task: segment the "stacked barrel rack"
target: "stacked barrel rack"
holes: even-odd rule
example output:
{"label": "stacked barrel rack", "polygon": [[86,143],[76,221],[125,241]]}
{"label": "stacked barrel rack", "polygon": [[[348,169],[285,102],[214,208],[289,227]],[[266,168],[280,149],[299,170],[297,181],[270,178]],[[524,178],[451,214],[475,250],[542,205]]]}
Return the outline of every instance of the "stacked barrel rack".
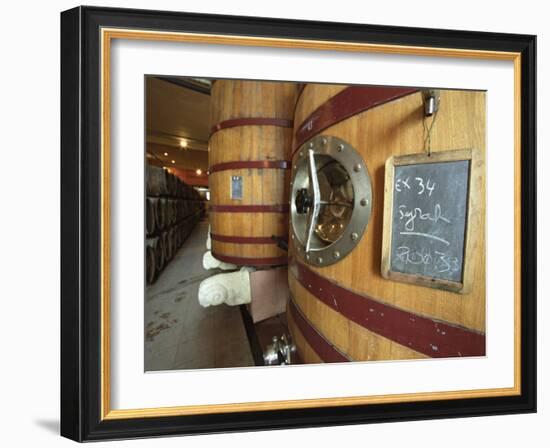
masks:
{"label": "stacked barrel rack", "polygon": [[204,203],[195,189],[185,183],[162,167],[148,165],[146,175],[146,189],[147,193],[145,202],[146,226],[146,284],[154,283],[160,274],[190,234],[203,215],[205,210]]}

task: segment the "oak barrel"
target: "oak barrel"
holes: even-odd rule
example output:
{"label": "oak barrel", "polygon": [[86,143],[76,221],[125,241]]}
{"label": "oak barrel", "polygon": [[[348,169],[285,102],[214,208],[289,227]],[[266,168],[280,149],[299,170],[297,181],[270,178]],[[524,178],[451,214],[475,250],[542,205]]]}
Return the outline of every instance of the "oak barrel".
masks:
{"label": "oak barrel", "polygon": [[432,152],[472,148],[472,157],[470,174],[481,212],[468,217],[468,225],[475,229],[472,233],[470,266],[472,275],[471,292],[462,294],[384,278],[381,273],[384,203],[385,162],[392,156],[423,153],[426,149],[423,93],[416,89],[308,84],[297,101],[294,120],[293,165],[305,143],[317,136],[335,137],[346,142],[360,154],[368,171],[372,188],[372,209],[366,230],[353,250],[337,262],[326,266],[315,266],[305,260],[304,255],[292,241],[289,246],[289,284],[291,296],[287,311],[289,327],[301,358],[307,363],[424,358],[429,357],[484,356],[485,349],[485,93],[470,91],[441,91],[439,109],[430,134]]}
{"label": "oak barrel", "polygon": [[152,165],[147,165],[147,168],[146,172],[147,176],[146,181],[146,188],[148,196],[162,196],[171,194],[173,188],[174,182],[172,179],[172,175],[164,168]]}
{"label": "oak barrel", "polygon": [[157,267],[156,265],[158,257],[156,252],[157,248],[157,241],[154,239],[146,239],[146,273],[145,271],[146,278],[146,283],[151,284],[155,281],[157,274]]}
{"label": "oak barrel", "polygon": [[146,223],[146,235],[152,235],[156,232],[157,228],[157,204],[155,199],[147,197],[145,201]]}
{"label": "oak barrel", "polygon": [[287,264],[287,253],[278,248],[272,236],[286,240],[288,233],[288,173],[293,127],[293,113],[298,89],[295,83],[230,80],[219,80],[213,86],[211,94],[211,117],[212,131],[209,142],[209,170],[210,202],[209,219],[211,227],[212,251],[216,258],[236,265],[263,266]]}

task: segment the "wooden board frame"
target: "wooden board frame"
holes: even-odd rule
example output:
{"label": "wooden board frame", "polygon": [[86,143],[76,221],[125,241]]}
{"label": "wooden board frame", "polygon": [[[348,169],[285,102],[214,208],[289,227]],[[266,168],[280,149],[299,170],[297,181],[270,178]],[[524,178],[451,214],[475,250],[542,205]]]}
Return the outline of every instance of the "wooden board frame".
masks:
{"label": "wooden board frame", "polygon": [[[485,210],[480,210],[481,195],[484,194],[484,190],[473,188],[475,179],[485,173],[485,166],[481,166],[475,156],[477,150],[467,149],[456,150],[426,153],[390,157],[386,162],[385,167],[384,202],[383,235],[381,265],[381,272],[383,277],[392,280],[411,283],[422,286],[436,288],[464,294],[468,294],[472,290],[473,265],[470,261],[473,251],[472,227],[469,222],[471,214],[485,213]],[[398,272],[391,270],[393,208],[393,200],[395,167],[422,164],[458,161],[466,161],[470,162],[469,170],[467,211],[466,216],[462,282],[457,282],[418,275]]]}
{"label": "wooden board frame", "polygon": [[[302,427],[536,412],[536,332],[536,36],[526,35],[292,20],[94,7],[78,7],[61,13],[61,402],[61,435],[79,441]],[[514,387],[376,396],[354,396],[297,400],[135,409],[111,409],[110,334],[110,56],[111,42],[116,39],[217,44],[386,54],[511,61],[514,65],[514,297]]]}

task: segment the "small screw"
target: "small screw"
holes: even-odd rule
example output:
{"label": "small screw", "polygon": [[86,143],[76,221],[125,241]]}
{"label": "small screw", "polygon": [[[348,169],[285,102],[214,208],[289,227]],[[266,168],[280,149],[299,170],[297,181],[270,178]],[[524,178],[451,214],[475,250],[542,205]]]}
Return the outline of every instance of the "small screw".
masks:
{"label": "small screw", "polygon": [[293,233],[291,236],[292,240],[296,239],[295,238],[295,236]]}
{"label": "small screw", "polygon": [[358,234],[356,232],[352,232],[354,233],[351,233],[351,237],[352,241],[356,241],[358,238]]}
{"label": "small screw", "polygon": [[333,256],[336,260],[337,259],[340,257],[340,253],[338,251],[334,251]]}
{"label": "small screw", "polygon": [[294,165],[294,170],[297,170],[297,165]]}
{"label": "small screw", "polygon": [[306,254],[306,259],[310,260],[308,259],[310,259],[310,254]]}
{"label": "small screw", "polygon": [[338,153],[339,152],[342,152],[344,150],[344,146],[343,144],[339,144],[337,148]]}
{"label": "small screw", "polygon": [[325,138],[322,139],[322,144],[325,145],[327,144],[327,139]]}
{"label": "small screw", "polygon": [[300,157],[303,157],[304,155],[303,151],[302,150],[299,154]]}
{"label": "small screw", "polygon": [[354,171],[357,172],[359,172],[361,170],[361,166],[360,164],[356,164],[354,167]]}
{"label": "small screw", "polygon": [[366,206],[368,204],[368,200],[364,198],[360,201],[361,206]]}
{"label": "small screw", "polygon": [[314,144],[313,142],[310,142],[309,145],[310,148],[313,148]]}
{"label": "small screw", "polygon": [[317,261],[319,262],[317,263],[322,263],[323,262],[323,258],[322,257],[318,257]]}

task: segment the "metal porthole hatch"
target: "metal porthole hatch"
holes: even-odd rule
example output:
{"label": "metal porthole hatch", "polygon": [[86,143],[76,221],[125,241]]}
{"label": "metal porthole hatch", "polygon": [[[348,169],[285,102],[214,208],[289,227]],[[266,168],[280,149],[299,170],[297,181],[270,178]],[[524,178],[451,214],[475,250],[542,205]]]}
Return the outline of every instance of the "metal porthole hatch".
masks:
{"label": "metal porthole hatch", "polygon": [[306,263],[317,266],[327,266],[335,263],[347,256],[358,244],[364,233],[370,218],[372,203],[372,191],[371,180],[366,166],[360,155],[351,145],[336,137],[319,135],[304,143],[298,150],[294,158],[290,200],[291,212],[291,237],[298,253],[305,259]]}

